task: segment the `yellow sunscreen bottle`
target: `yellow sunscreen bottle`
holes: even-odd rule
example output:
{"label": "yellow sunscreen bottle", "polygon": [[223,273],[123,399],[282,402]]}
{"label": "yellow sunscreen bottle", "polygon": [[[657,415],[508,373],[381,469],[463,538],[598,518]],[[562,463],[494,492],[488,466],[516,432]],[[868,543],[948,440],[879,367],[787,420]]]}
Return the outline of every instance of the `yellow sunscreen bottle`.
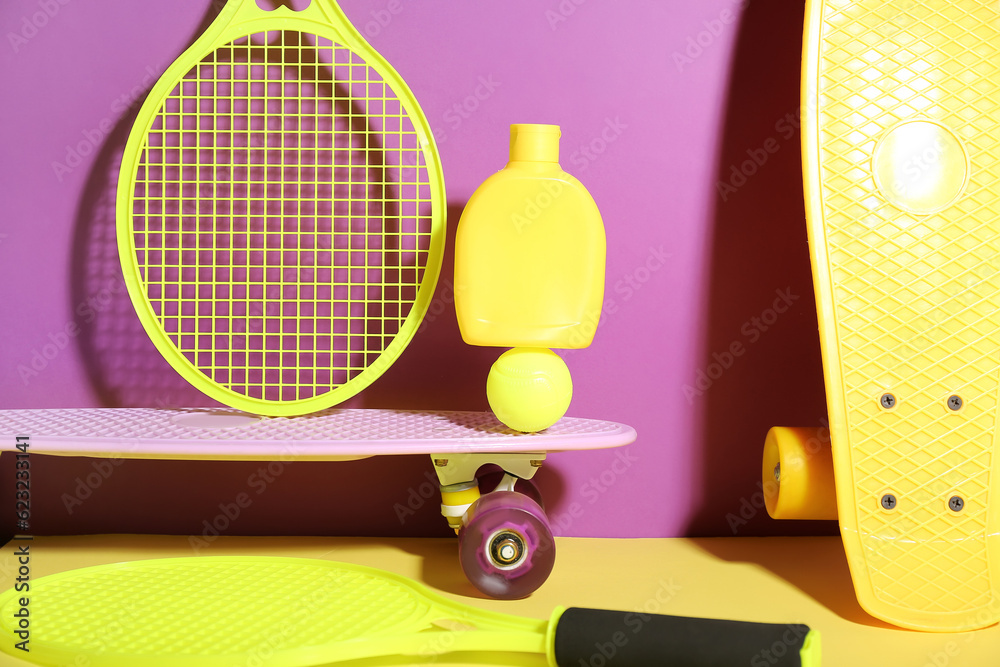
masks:
{"label": "yellow sunscreen bottle", "polygon": [[457,230],[455,278],[456,311],[462,335],[467,344],[516,348],[504,354],[491,369],[486,392],[496,417],[515,430],[532,432],[546,429],[566,414],[572,394],[572,381],[563,361],[546,348],[585,348],[592,342],[600,317],[604,291],[606,244],[603,222],[595,202],[580,182],[561,168],[559,161],[560,128],[553,125],[515,125],[511,126],[510,159],[506,167],[486,180],[474,193],[463,214]]}
{"label": "yellow sunscreen bottle", "polygon": [[510,160],[506,167],[486,180],[474,193],[463,214],[457,230],[455,280],[456,310],[463,339],[471,345],[575,349],[587,347],[592,341],[600,315],[604,289],[606,253],[605,233],[599,209],[583,185],[559,165],[560,128],[553,125],[513,125],[511,129]]}

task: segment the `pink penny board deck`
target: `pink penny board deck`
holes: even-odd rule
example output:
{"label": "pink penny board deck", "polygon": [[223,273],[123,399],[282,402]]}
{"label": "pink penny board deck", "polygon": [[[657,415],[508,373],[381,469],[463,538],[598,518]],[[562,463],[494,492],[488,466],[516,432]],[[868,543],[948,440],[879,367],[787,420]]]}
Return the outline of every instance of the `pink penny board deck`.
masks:
{"label": "pink penny board deck", "polygon": [[637,438],[634,428],[616,423],[578,418],[564,418],[542,433],[524,434],[510,430],[488,412],[378,410],[374,409],[333,409],[298,417],[261,417],[229,409],[92,408],[73,409],[0,410],[0,451],[15,450],[18,436],[27,436],[30,454],[150,459],[250,460],[289,457],[301,460],[349,460],[379,455],[544,452],[611,448],[629,444]]}

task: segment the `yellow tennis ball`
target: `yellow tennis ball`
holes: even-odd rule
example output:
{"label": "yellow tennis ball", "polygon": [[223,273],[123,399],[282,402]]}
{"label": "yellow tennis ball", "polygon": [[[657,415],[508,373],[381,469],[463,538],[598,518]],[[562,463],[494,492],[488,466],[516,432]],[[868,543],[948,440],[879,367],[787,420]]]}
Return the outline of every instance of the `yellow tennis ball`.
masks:
{"label": "yellow tennis ball", "polygon": [[497,418],[511,429],[524,432],[535,432],[543,430],[554,424],[567,412],[572,396],[572,381],[568,368],[561,358],[550,350],[542,348],[516,348],[506,352],[493,364],[487,380],[487,396],[491,407]]}

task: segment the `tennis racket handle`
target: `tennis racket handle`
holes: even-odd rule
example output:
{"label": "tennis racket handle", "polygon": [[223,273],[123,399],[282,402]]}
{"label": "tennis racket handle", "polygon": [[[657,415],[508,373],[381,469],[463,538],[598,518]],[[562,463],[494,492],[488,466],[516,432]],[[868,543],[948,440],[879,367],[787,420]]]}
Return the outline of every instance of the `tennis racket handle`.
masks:
{"label": "tennis racket handle", "polygon": [[626,667],[682,665],[686,667],[820,667],[820,640],[818,632],[800,624],[770,624],[573,608],[554,613],[555,630],[551,656],[558,667]]}

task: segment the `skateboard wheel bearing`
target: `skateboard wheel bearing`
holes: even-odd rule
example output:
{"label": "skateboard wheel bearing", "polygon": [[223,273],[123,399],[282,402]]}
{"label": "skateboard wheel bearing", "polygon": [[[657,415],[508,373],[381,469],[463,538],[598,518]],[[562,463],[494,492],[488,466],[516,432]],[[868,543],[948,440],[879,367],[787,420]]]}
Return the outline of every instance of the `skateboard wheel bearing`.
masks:
{"label": "skateboard wheel bearing", "polygon": [[496,566],[502,568],[514,566],[522,559],[525,553],[525,546],[523,537],[517,533],[509,530],[496,534],[490,541],[490,555],[491,559]]}

